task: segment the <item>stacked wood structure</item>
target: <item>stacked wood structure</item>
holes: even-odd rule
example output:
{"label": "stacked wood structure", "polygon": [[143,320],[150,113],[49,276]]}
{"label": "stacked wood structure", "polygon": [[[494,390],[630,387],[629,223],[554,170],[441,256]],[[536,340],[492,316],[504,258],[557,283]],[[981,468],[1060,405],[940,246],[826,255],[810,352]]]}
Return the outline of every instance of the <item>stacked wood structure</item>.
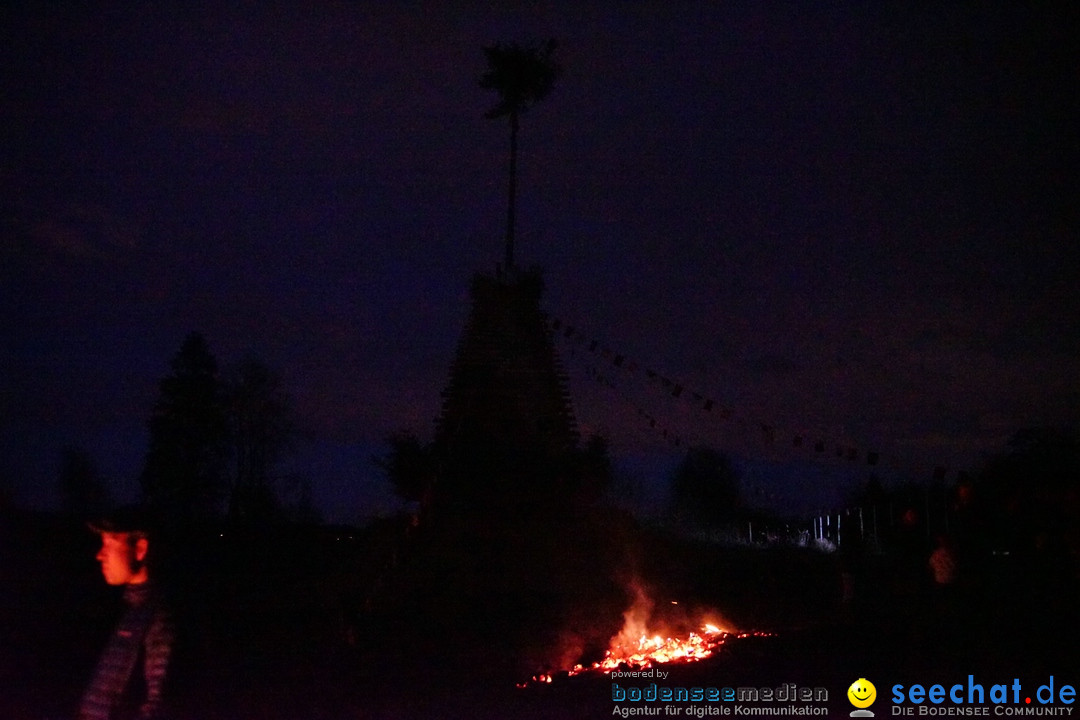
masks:
{"label": "stacked wood structure", "polygon": [[579,440],[565,375],[554,348],[552,331],[540,306],[544,286],[539,271],[512,270],[508,272],[474,275],[471,287],[471,308],[452,367],[434,437],[441,494],[462,499],[524,499],[545,493],[565,474]]}

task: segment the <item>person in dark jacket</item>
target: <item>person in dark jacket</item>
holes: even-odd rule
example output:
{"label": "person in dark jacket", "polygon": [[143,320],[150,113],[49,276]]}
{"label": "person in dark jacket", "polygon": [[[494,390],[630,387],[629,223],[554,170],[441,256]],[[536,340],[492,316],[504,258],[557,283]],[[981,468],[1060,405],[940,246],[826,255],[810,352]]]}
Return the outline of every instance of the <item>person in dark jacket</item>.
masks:
{"label": "person in dark jacket", "polygon": [[118,720],[122,719],[153,720],[162,715],[162,694],[173,643],[174,633],[169,611],[158,589],[151,581],[148,561],[151,541],[148,518],[138,508],[125,508],[89,525],[100,536],[102,544],[96,557],[107,584],[124,588],[125,610],[101,656],[94,674],[83,696],[77,716],[79,720]]}

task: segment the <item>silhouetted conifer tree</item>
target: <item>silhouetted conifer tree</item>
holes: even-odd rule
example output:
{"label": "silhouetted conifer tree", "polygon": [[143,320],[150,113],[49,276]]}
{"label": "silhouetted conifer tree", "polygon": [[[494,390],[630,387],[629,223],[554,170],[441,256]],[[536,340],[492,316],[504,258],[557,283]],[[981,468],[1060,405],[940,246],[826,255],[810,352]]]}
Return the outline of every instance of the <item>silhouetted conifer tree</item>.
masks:
{"label": "silhouetted conifer tree", "polygon": [[179,520],[210,517],[220,513],[221,502],[227,490],[227,468],[229,432],[216,360],[201,333],[192,333],[186,339],[171,363],[172,373],[160,381],[158,398],[149,421],[150,440],[141,482],[146,502]]}

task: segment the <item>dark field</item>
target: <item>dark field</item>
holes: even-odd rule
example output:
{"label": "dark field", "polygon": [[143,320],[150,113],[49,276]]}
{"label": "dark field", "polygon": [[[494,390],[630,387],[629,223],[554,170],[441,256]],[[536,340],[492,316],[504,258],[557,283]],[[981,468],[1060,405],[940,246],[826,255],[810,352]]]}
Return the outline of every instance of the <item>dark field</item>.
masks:
{"label": "dark field", "polygon": [[[612,716],[611,679],[598,673],[556,678],[551,684],[514,687],[532,673],[573,660],[597,658],[631,602],[630,580],[646,589],[655,606],[654,622],[676,627],[711,609],[737,629],[767,631],[774,635],[729,641],[718,654],[700,663],[671,666],[670,685],[775,687],[783,683],[828,688],[830,715],[843,718],[851,709],[843,694],[854,679],[868,677],[878,686],[878,717],[886,715],[891,684],[963,682],[970,673],[988,685],[1018,678],[1032,689],[1054,675],[1060,683],[1076,683],[1078,633],[1075,578],[1034,558],[1007,556],[983,559],[953,596],[936,594],[923,579],[924,557],[865,556],[857,567],[853,602],[842,604],[839,558],[800,548],[726,548],[704,545],[640,527],[617,514],[595,514],[552,527],[528,521],[486,526],[472,517],[444,523],[439,534],[403,542],[402,526],[391,522],[363,531],[326,528],[206,529],[175,543],[161,559],[160,576],[170,591],[179,631],[170,680],[170,702],[175,718],[329,719],[346,718],[600,718]],[[4,519],[0,557],[0,717],[14,720],[69,717],[119,610],[119,593],[103,584],[93,559],[96,537],[79,526],[44,516],[16,514]]]}

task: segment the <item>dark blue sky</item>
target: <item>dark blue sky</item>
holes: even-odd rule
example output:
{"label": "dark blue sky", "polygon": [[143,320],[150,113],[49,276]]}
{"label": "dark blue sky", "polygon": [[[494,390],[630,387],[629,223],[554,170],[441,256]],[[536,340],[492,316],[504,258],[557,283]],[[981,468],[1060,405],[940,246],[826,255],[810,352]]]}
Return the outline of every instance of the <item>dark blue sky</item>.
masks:
{"label": "dark blue sky", "polygon": [[[407,426],[429,435],[467,308],[468,278],[501,260],[508,129],[481,116],[495,98],[478,86],[485,44],[556,37],[564,73],[551,96],[522,121],[518,259],[546,269],[548,311],[610,347],[732,409],[732,419],[721,423],[577,347],[561,344],[582,428],[610,435],[616,455],[643,473],[678,452],[640,416],[642,408],[685,441],[706,441],[767,462],[815,461],[814,453],[787,447],[794,433],[879,452],[907,467],[972,467],[1020,427],[1080,420],[1080,244],[1077,235],[1079,12],[1068,3],[986,8],[974,3],[917,11],[899,5],[572,3],[338,3],[301,9],[258,5],[189,9],[104,3],[88,9],[35,4],[3,11],[0,268],[0,433],[3,471],[25,498],[45,498],[64,443],[83,444],[116,483],[131,490],[145,449],[144,424],[169,360],[189,330],[202,330],[223,365],[254,353],[281,373],[303,421],[306,439],[298,460],[332,519],[352,519],[371,512],[361,485],[377,481],[367,459],[389,431]],[[777,427],[780,440],[768,444],[755,434],[763,423]],[[617,390],[590,379],[590,366],[608,372]]]}

